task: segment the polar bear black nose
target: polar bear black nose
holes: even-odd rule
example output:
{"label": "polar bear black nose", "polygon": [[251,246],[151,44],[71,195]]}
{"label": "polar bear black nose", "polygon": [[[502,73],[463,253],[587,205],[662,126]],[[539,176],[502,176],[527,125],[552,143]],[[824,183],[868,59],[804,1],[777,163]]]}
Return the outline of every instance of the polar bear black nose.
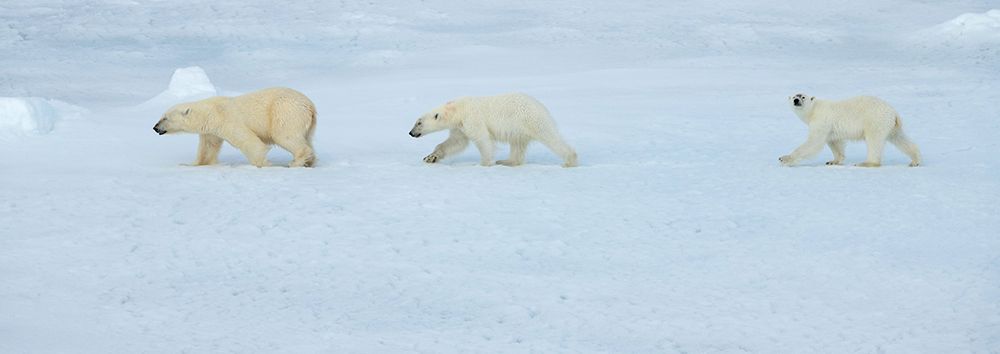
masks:
{"label": "polar bear black nose", "polygon": [[794,105],[799,105],[800,103],[800,99],[796,98],[793,101]]}
{"label": "polar bear black nose", "polygon": [[408,134],[412,137],[416,138],[421,136],[421,134],[417,133],[415,133],[411,131],[411,132]]}

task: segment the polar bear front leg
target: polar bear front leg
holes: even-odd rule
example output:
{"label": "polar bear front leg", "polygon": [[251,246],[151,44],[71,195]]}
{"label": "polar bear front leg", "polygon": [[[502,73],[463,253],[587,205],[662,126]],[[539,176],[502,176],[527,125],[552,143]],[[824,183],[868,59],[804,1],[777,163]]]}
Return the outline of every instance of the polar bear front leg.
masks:
{"label": "polar bear front leg", "polygon": [[462,132],[475,144],[481,155],[481,160],[480,164],[483,166],[494,166],[494,156],[495,144],[486,126],[477,124],[478,125],[466,125]]}
{"label": "polar bear front leg", "polygon": [[437,145],[434,151],[429,155],[424,158],[424,162],[429,163],[435,163],[447,157],[460,152],[468,146],[469,141],[466,135],[456,129],[454,129],[449,132],[449,137],[443,142]]}
{"label": "polar bear front leg", "polygon": [[485,166],[494,166],[494,155],[495,145],[493,141],[487,138],[488,139],[478,140],[475,142],[477,147],[480,152],[481,157],[481,161],[480,165]]}
{"label": "polar bear front leg", "polygon": [[263,167],[268,166],[268,162],[266,158],[267,153],[271,147],[261,141],[252,131],[248,130],[239,130],[226,139],[232,145],[241,151],[247,157],[251,164],[257,167]]}
{"label": "polar bear front leg", "polygon": [[197,158],[194,164],[196,166],[216,164],[218,156],[222,146],[223,139],[213,135],[207,134],[200,134],[199,141],[199,145],[197,154]]}
{"label": "polar bear front leg", "polygon": [[811,129],[807,141],[794,150],[790,155],[786,155],[779,158],[779,161],[786,166],[793,165],[802,159],[810,157],[820,152],[825,142],[828,130],[822,129]]}
{"label": "polar bear front leg", "polygon": [[841,165],[845,158],[845,145],[844,141],[838,141],[829,141],[827,144],[833,153],[834,159],[831,161],[826,162],[826,165]]}

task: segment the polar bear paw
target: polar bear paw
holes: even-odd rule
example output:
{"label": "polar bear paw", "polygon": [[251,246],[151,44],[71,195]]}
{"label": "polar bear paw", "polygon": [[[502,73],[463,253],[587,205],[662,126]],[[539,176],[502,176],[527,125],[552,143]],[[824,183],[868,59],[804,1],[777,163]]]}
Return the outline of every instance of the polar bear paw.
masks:
{"label": "polar bear paw", "polygon": [[837,166],[842,165],[842,161],[834,160],[826,162],[826,165],[831,166]]}
{"label": "polar bear paw", "polygon": [[874,162],[863,162],[855,165],[858,167],[864,167],[869,168],[880,167],[881,165],[880,163]]}
{"label": "polar bear paw", "polygon": [[427,156],[422,160],[426,163],[435,163],[439,161],[440,159],[441,158],[437,155],[435,154],[431,154]]}
{"label": "polar bear paw", "polygon": [[782,164],[787,166],[792,164],[794,161],[794,160],[791,155],[787,155],[779,157],[779,160]]}

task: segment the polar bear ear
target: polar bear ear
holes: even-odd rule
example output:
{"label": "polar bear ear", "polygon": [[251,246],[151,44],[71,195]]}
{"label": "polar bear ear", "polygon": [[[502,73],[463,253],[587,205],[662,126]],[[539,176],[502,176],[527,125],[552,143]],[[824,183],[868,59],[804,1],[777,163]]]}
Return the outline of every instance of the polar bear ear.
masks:
{"label": "polar bear ear", "polygon": [[192,108],[188,108],[181,114],[186,115],[188,115],[190,113],[191,109]]}
{"label": "polar bear ear", "polygon": [[444,108],[444,118],[448,118],[452,115],[454,114],[456,107],[455,109],[454,101],[447,102]]}
{"label": "polar bear ear", "polygon": [[812,97],[810,97],[810,101],[812,101],[816,98],[814,96]]}

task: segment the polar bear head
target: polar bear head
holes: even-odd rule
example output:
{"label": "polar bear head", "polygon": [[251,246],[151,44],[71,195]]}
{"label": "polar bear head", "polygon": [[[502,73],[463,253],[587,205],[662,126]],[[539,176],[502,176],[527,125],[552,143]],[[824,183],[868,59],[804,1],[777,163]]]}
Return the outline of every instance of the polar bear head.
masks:
{"label": "polar bear head", "polygon": [[807,112],[811,110],[813,105],[815,102],[815,96],[809,96],[805,94],[800,93],[792,96],[788,97],[789,102],[792,107],[792,109],[798,112]]}
{"label": "polar bear head", "polygon": [[410,136],[417,138],[423,135],[446,129],[452,129],[458,124],[456,114],[456,104],[452,101],[434,109],[426,113],[418,119],[409,133]]}
{"label": "polar bear head", "polygon": [[181,104],[173,107],[168,110],[153,128],[157,134],[162,135],[169,133],[186,132],[193,132],[197,131],[195,123],[200,120],[195,109],[190,104]]}

